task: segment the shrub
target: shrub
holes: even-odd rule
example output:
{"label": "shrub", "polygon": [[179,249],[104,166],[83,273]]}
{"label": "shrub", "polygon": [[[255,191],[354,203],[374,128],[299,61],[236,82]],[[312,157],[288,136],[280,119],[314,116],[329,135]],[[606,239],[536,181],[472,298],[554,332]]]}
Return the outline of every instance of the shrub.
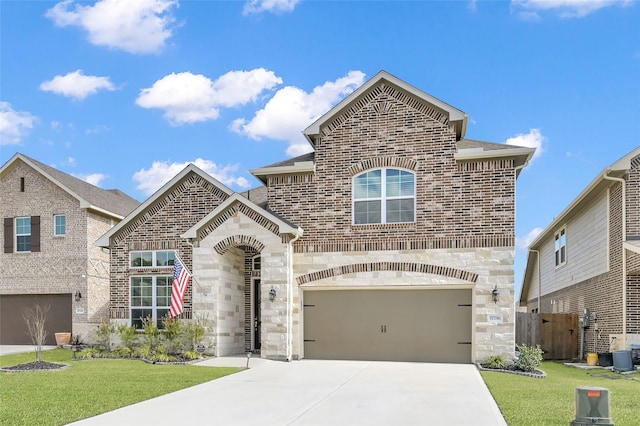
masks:
{"label": "shrub", "polygon": [[497,355],[493,355],[489,356],[483,365],[488,368],[495,369],[504,369],[506,365],[506,361],[502,355],[496,354]]}
{"label": "shrub", "polygon": [[176,317],[172,318],[165,318],[163,321],[164,329],[162,333],[162,337],[166,348],[166,353],[174,355],[180,353],[185,344],[184,336],[186,335],[184,326],[181,320]]}
{"label": "shrub", "polygon": [[96,340],[97,346],[106,351],[111,351],[111,344],[112,334],[115,333],[115,326],[111,322],[107,321],[103,321],[98,327],[95,332],[96,336]]}
{"label": "shrub", "polygon": [[514,361],[516,368],[526,371],[533,371],[538,368],[541,364],[543,357],[543,352],[539,345],[535,347],[531,347],[523,344],[519,346],[520,351],[520,355]]}
{"label": "shrub", "polygon": [[132,352],[137,342],[138,334],[136,329],[134,326],[120,325],[118,327],[118,331],[120,339],[125,348],[130,349]]}

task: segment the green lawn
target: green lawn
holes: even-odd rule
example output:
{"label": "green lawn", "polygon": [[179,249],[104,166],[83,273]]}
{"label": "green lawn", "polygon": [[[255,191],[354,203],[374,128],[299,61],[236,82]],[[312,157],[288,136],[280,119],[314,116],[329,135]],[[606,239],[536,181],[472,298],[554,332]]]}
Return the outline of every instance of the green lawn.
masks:
{"label": "green lawn", "polygon": [[[104,359],[81,361],[73,361],[71,350],[61,349],[43,352],[43,360],[50,362],[63,362],[71,365],[68,369],[61,371],[10,373],[0,373],[0,425],[61,425],[109,411],[174,391],[212,380],[239,371],[239,368],[221,368],[186,365],[155,365],[136,360]],[[35,361],[34,352],[29,354],[7,355],[0,357],[0,366],[5,367]]]}
{"label": "green lawn", "polygon": [[481,371],[482,377],[489,388],[509,425],[514,426],[568,425],[575,417],[575,388],[581,386],[590,386],[608,388],[610,395],[611,417],[615,426],[636,426],[640,424],[640,373],[636,372],[630,375],[623,375],[604,369],[583,370],[565,366],[561,363],[545,361],[540,368],[548,374],[546,378],[538,379],[504,373]]}

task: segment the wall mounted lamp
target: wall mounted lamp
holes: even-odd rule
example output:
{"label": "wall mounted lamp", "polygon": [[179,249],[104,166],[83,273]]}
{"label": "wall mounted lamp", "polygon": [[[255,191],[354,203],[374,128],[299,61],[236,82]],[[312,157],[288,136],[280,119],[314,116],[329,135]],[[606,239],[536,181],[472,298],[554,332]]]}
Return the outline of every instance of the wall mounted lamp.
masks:
{"label": "wall mounted lamp", "polygon": [[75,294],[75,301],[77,302],[81,300],[82,296],[81,292],[80,291],[76,291]]}
{"label": "wall mounted lamp", "polygon": [[271,288],[269,292],[269,297],[270,301],[274,301],[274,300],[276,296],[276,290],[273,288]]}
{"label": "wall mounted lamp", "polygon": [[492,299],[494,303],[497,303],[499,296],[499,291],[497,288],[497,284],[492,291],[491,293],[492,295]]}

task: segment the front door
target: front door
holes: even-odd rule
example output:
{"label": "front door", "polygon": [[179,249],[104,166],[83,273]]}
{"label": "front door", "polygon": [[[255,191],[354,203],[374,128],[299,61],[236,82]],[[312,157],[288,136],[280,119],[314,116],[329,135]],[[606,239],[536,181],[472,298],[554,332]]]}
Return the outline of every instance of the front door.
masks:
{"label": "front door", "polygon": [[260,329],[261,327],[261,311],[260,307],[261,303],[261,296],[260,279],[252,279],[253,301],[253,315],[254,319],[253,330],[253,347],[255,352],[259,352],[261,345]]}

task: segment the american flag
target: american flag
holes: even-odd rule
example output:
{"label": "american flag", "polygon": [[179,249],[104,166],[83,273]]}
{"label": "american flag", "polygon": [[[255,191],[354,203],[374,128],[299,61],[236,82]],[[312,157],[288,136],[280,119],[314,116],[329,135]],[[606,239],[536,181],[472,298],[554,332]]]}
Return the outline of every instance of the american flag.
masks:
{"label": "american flag", "polygon": [[174,262],[174,270],[173,275],[174,279],[172,285],[171,299],[170,314],[170,318],[180,315],[183,311],[183,301],[191,278],[192,277],[176,255]]}

